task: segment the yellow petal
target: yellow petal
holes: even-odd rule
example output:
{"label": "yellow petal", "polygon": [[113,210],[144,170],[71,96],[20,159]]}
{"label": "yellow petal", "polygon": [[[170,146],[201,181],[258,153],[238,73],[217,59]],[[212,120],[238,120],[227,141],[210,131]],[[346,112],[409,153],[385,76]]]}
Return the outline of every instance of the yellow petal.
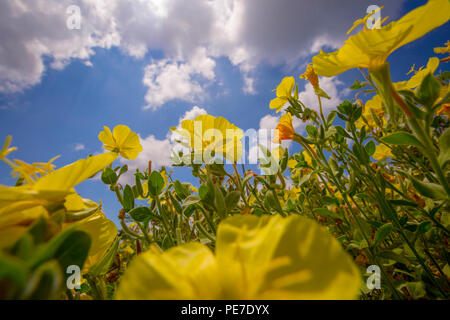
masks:
{"label": "yellow petal", "polygon": [[110,164],[119,156],[115,153],[109,152],[79,160],[71,164],[61,168],[41,178],[33,185],[33,189],[38,191],[43,190],[56,190],[67,191],[83,181],[91,177]]}
{"label": "yellow petal", "polygon": [[98,136],[99,140],[105,144],[107,146],[111,147],[115,145],[115,141],[114,140],[113,135],[109,127],[105,126],[104,127],[104,131],[100,132]]}
{"label": "yellow petal", "polygon": [[435,57],[433,57],[428,60],[427,67],[419,71],[413,76],[411,78],[407,83],[407,88],[412,89],[417,87],[421,84],[423,80],[429,73],[434,74],[439,65],[439,59]]}
{"label": "yellow petal", "polygon": [[276,112],[279,112],[288,101],[287,99],[283,98],[275,98],[271,100],[269,107],[276,110]]}
{"label": "yellow petal", "polygon": [[300,216],[292,216],[285,218],[278,216],[264,216],[260,218],[253,216],[235,216],[222,222],[219,226],[216,239],[216,255],[220,270],[225,299],[354,299],[358,296],[361,284],[359,271],[348,254],[344,251],[338,241],[319,225],[313,221]]}
{"label": "yellow petal", "polygon": [[5,213],[0,214],[0,251],[6,247],[14,244],[28,229],[34,221],[41,217],[48,218],[48,213],[43,206],[35,206],[34,207],[22,210]]}
{"label": "yellow petal", "polygon": [[78,194],[74,193],[67,196],[66,196],[64,205],[67,211],[81,211],[86,208],[82,198]]}
{"label": "yellow petal", "polygon": [[112,244],[117,234],[117,226],[101,212],[98,212],[89,217],[74,223],[67,223],[63,226],[66,228],[75,224],[77,230],[85,231],[91,236],[91,247],[89,251],[88,257],[83,268],[83,272],[87,272],[90,268],[100,261]]}
{"label": "yellow petal", "polygon": [[284,77],[281,82],[278,86],[276,90],[276,93],[277,97],[291,97],[293,88],[294,88],[295,82],[295,81],[294,77],[290,76],[292,77]]}
{"label": "yellow petal", "polygon": [[327,76],[334,76],[350,69],[359,67],[368,68],[374,68],[384,63],[389,54],[398,48],[419,38],[435,28],[447,22],[450,16],[450,4],[448,0],[429,0],[428,3],[411,11],[400,19],[378,29],[362,31],[346,40],[344,46],[332,53],[326,53],[322,52],[313,58],[314,69],[318,75]]}
{"label": "yellow petal", "polygon": [[113,136],[116,143],[119,146],[123,145],[126,140],[127,140],[128,136],[131,132],[131,130],[128,126],[124,125],[118,125],[114,127],[113,132]]}
{"label": "yellow petal", "polygon": [[375,159],[381,161],[385,160],[388,157],[392,157],[391,149],[387,146],[383,144],[379,144],[381,145],[377,145],[376,148],[375,153],[371,156]]}
{"label": "yellow petal", "polygon": [[139,300],[154,299],[162,300],[173,299],[217,299],[220,293],[218,285],[215,258],[211,251],[205,246],[199,243],[189,243],[184,245],[172,248],[163,253],[159,253],[155,250],[149,250],[133,259],[122,278],[119,286],[116,292],[116,299],[135,299]]}

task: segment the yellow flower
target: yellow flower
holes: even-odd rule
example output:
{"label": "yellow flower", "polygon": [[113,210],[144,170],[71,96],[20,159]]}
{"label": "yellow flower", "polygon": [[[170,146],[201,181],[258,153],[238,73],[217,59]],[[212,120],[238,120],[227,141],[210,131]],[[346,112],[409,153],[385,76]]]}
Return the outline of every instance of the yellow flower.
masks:
{"label": "yellow flower", "polygon": [[273,142],[277,143],[281,143],[282,140],[292,140],[294,137],[295,131],[293,127],[292,121],[292,117],[290,113],[286,113],[281,117],[277,126],[275,130]]}
{"label": "yellow flower", "polygon": [[[22,203],[22,207],[20,204],[9,208],[13,210],[4,210],[0,209],[0,250],[1,250],[14,244],[28,229],[31,224],[40,217],[47,218],[49,217],[47,210],[42,205],[35,205],[32,207],[28,207]],[[0,192],[3,192],[2,188],[0,188]],[[4,200],[0,199],[0,203]],[[0,197],[3,197],[3,193]]]}
{"label": "yellow flower", "polygon": [[402,87],[401,87],[400,83],[396,84],[393,86],[397,89],[395,90],[408,89],[413,89],[417,87],[421,84],[423,80],[429,73],[434,74],[439,65],[439,59],[435,57],[431,57],[428,61],[427,66],[424,68],[420,68],[420,70],[415,73],[406,83],[407,84]]}
{"label": "yellow flower", "polygon": [[290,169],[295,169],[297,164],[299,163],[297,161],[293,159],[289,159],[287,164]]}
{"label": "yellow flower", "polygon": [[[67,205],[67,209],[80,209],[80,204],[76,196],[67,197],[75,193],[73,187],[97,173],[105,167],[109,165],[117,158],[117,154],[113,153],[105,153],[99,155],[76,161],[76,162],[54,171],[29,184],[21,186],[15,187],[0,186],[0,231],[2,235],[8,234],[8,243],[11,244],[18,240],[21,235],[26,231],[33,221],[42,216],[48,217],[48,213],[45,207],[60,205]],[[3,242],[0,245],[1,250]]]}
{"label": "yellow flower", "polygon": [[303,151],[302,154],[305,160],[305,161],[308,165],[308,166],[312,167],[312,159],[310,155],[307,151]]}
{"label": "yellow flower", "polygon": [[[367,121],[368,123],[367,124],[369,127],[373,128],[377,127],[377,125],[373,117],[373,113],[377,116],[379,121],[383,123],[384,110],[383,108],[381,96],[377,95],[376,94],[373,98],[366,102],[366,103],[363,108],[363,114],[362,114]],[[363,125],[366,125],[362,117],[355,122],[356,127],[360,129],[361,129]]]}
{"label": "yellow flower", "polygon": [[284,200],[286,201],[290,199],[292,200],[296,200],[298,199],[298,195],[301,191],[301,189],[293,187],[293,188],[290,189],[285,191],[284,196]]}
{"label": "yellow flower", "polygon": [[215,254],[207,247],[200,243],[189,243],[172,248],[162,253],[153,248],[134,258],[122,278],[116,293],[116,299],[185,299],[189,300],[220,299],[284,299],[288,300],[307,299],[354,299],[358,297],[361,285],[360,272],[350,257],[342,248],[338,241],[323,228],[312,220],[296,215],[285,218],[277,215],[259,217],[248,215],[242,215],[229,218],[221,222],[217,232]]}
{"label": "yellow flower", "polygon": [[325,91],[320,88],[319,84],[319,80],[317,75],[314,71],[312,64],[309,64],[306,69],[305,73],[301,75],[300,76],[301,79],[307,79],[311,84],[312,85],[316,95],[330,99],[330,98],[325,92]]}
{"label": "yellow flower", "polygon": [[350,69],[359,67],[371,69],[375,69],[383,65],[390,54],[397,49],[421,37],[432,30],[447,22],[450,16],[450,4],[448,0],[429,0],[427,4],[417,8],[404,16],[400,20],[392,22],[386,26],[369,30],[364,30],[348,38],[345,42],[344,46],[334,52],[328,53],[322,52],[313,58],[314,69],[318,75],[331,77]]}
{"label": "yellow flower", "polygon": [[450,53],[450,41],[448,41],[445,43],[445,47],[438,47],[434,48],[434,52],[437,54],[443,54]]}
{"label": "yellow flower", "polygon": [[276,96],[278,97],[270,101],[270,108],[272,109],[276,109],[276,112],[279,112],[282,108],[288,101],[289,100],[287,99],[292,97],[292,92],[295,84],[295,80],[294,77],[285,77],[278,86],[276,90]]}
{"label": "yellow flower", "polygon": [[118,125],[113,129],[112,133],[108,126],[104,126],[104,131],[100,132],[98,136],[99,140],[104,143],[104,149],[118,153],[123,157],[130,160],[136,159],[139,154],[143,149],[140,143],[139,137],[136,133],[132,132],[128,126],[122,125]]}
{"label": "yellow flower", "polygon": [[317,75],[314,71],[312,64],[308,64],[308,65],[304,74],[300,75],[301,80],[302,79],[306,79],[310,82],[314,89],[315,88],[319,87],[319,80]]}
{"label": "yellow flower", "polygon": [[383,144],[379,144],[381,145],[377,145],[376,148],[375,152],[372,157],[377,160],[382,161],[386,159],[388,157],[392,157],[391,149],[387,146]]}
{"label": "yellow flower", "polygon": [[[104,212],[98,211],[87,218],[71,223],[65,223],[62,228],[65,229],[74,225],[77,230],[83,231],[89,234],[91,238],[91,246],[89,250],[88,256],[83,267],[83,273],[87,272],[99,263],[113,243],[117,235],[117,228],[115,224],[105,216]],[[86,201],[87,204],[84,209],[94,208],[98,205],[91,201]]]}
{"label": "yellow flower", "polygon": [[[193,120],[183,120],[181,124],[181,130],[174,127],[170,129],[179,134],[186,139],[189,145],[194,151],[194,152],[203,154],[206,151],[212,153],[213,151],[215,155],[220,155],[229,160],[235,162],[241,158],[242,152],[242,139],[244,135],[241,129],[236,126],[223,117],[216,117],[209,115],[199,115]],[[209,156],[202,157],[203,161],[208,162],[211,160]]]}

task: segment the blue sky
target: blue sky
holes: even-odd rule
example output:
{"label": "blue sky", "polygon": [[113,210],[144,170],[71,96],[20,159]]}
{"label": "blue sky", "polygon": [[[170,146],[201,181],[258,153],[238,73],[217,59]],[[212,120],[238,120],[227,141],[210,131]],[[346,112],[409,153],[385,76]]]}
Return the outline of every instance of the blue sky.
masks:
{"label": "blue sky", "polygon": [[[129,166],[140,167],[148,160],[154,160],[157,165],[166,164],[167,158],[162,151],[170,146],[167,136],[170,127],[175,126],[194,107],[215,116],[222,116],[243,129],[264,127],[276,121],[276,114],[267,107],[274,96],[272,91],[284,76],[295,76],[302,92],[306,83],[297,79],[313,56],[314,40],[324,39],[324,48],[329,50],[339,45],[354,20],[365,15],[366,3],[345,1],[340,4],[348,9],[328,19],[306,0],[300,8],[303,15],[309,16],[321,26],[315,35],[315,25],[294,25],[299,30],[310,28],[303,33],[289,31],[293,26],[280,27],[277,19],[268,22],[283,31],[284,41],[267,34],[267,43],[257,41],[261,36],[256,27],[244,27],[235,20],[226,22],[226,30],[234,29],[229,39],[217,40],[221,34],[207,36],[206,40],[196,33],[191,18],[182,15],[184,9],[173,4],[168,14],[160,17],[162,23],[176,13],[185,24],[182,29],[154,30],[148,25],[149,40],[145,35],[134,38],[127,33],[133,31],[133,24],[118,30],[111,38],[121,37],[120,43],[111,40],[110,44],[94,43],[88,36],[95,32],[104,40],[111,34],[108,22],[96,26],[93,18],[105,11],[89,12],[88,0],[73,1],[86,11],[80,34],[67,33],[68,39],[50,32],[40,23],[34,28],[44,28],[41,33],[24,28],[18,19],[8,22],[16,39],[0,38],[0,49],[8,48],[9,56],[0,56],[0,79],[0,137],[13,136],[13,145],[19,148],[11,157],[30,162],[44,162],[56,155],[62,156],[54,163],[59,167],[91,154],[101,152],[101,142],[96,138],[103,125],[113,127],[118,124],[126,124],[146,141],[147,153]],[[429,57],[433,55],[433,47],[440,46],[448,39],[449,27],[447,23],[424,37],[397,50],[389,59],[394,81],[404,80],[413,62],[418,66],[425,65]],[[116,221],[119,208],[112,192],[97,179],[83,183],[75,189],[84,197],[103,202],[106,215]],[[338,96],[332,101],[335,103],[352,96],[346,90],[359,75],[357,71],[349,71],[326,83],[325,88],[336,89]],[[426,1],[387,1],[386,8],[392,20]],[[27,55],[21,51],[31,39],[37,39],[48,47],[41,53],[32,51]],[[0,184],[9,185],[14,183],[8,165],[0,163]],[[175,169],[174,178],[194,182],[187,169]],[[106,20],[115,18],[118,26],[125,13],[116,8]],[[44,14],[36,7],[37,2],[22,1],[38,17]],[[17,56],[24,55],[23,60],[16,62],[11,41],[19,42]],[[0,9],[15,10],[13,0],[0,4]],[[47,13],[57,21],[64,20],[66,16],[53,12]],[[55,2],[55,7],[69,5],[70,1]],[[200,20],[210,21],[207,14],[199,15]],[[245,17],[245,21],[259,21],[257,17]],[[89,25],[93,30],[83,31],[83,25]],[[81,50],[71,50],[70,41]],[[173,98],[171,91],[180,93],[179,98]],[[156,1],[164,12],[164,1]],[[168,80],[157,77],[166,73]],[[271,57],[271,40],[275,47]],[[259,8],[262,17],[265,13],[264,8]],[[197,1],[201,11],[204,4]],[[145,26],[145,18],[138,26]],[[337,29],[341,36],[333,36]],[[238,10],[239,6],[235,5],[232,10]]]}

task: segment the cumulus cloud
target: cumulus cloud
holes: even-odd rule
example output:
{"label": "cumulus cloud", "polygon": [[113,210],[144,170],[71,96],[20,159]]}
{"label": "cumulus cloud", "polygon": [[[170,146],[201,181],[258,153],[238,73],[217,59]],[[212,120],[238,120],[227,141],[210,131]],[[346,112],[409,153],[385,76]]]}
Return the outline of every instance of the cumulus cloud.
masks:
{"label": "cumulus cloud", "polygon": [[156,109],[167,101],[177,99],[192,102],[203,98],[204,94],[204,88],[195,77],[196,75],[211,82],[215,76],[214,71],[215,61],[207,56],[205,48],[199,48],[194,54],[188,62],[184,63],[174,62],[166,59],[152,63],[145,68],[145,72],[143,82],[148,89],[145,99],[148,104],[145,109],[151,108]]}
{"label": "cumulus cloud", "polygon": [[[339,46],[345,38],[345,33],[354,20],[365,15],[367,7],[371,4],[370,0],[313,1],[303,0],[296,1],[286,0],[220,0],[216,1],[202,0],[17,0],[0,1],[0,92],[13,92],[23,90],[40,82],[49,61],[49,68],[62,69],[74,59],[80,59],[88,66],[92,65],[89,60],[97,48],[108,48],[115,46],[130,56],[142,59],[149,50],[164,52],[164,59],[149,62],[142,82],[148,87],[145,107],[155,109],[174,98],[191,102],[203,100],[208,85],[216,80],[214,69],[216,58],[224,57],[241,70],[244,93],[256,94],[257,83],[254,72],[256,67],[262,63],[295,67],[303,65],[302,59],[326,46],[333,48]],[[66,10],[71,5],[78,5],[81,10],[81,30],[71,30],[66,27],[68,16]],[[386,4],[382,16],[396,17],[404,1],[378,1],[378,5]]]}

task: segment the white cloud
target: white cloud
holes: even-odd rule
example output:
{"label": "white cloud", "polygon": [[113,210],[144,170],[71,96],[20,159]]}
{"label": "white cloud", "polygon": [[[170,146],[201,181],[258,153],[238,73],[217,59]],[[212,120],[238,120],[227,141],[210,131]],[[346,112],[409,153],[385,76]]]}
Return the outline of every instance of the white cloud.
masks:
{"label": "white cloud", "polygon": [[[324,78],[320,77],[319,82],[321,87],[332,99],[321,98],[323,110],[325,116],[332,110],[336,108],[336,106],[340,104],[341,100],[340,95],[340,90],[338,90],[338,86],[344,84],[337,77],[329,78]],[[310,83],[305,84],[305,90],[299,93],[299,100],[303,102],[307,107],[314,110],[318,112],[320,110],[317,96],[314,91],[314,89]]]}
{"label": "white cloud", "polygon": [[197,106],[194,106],[193,108],[185,112],[185,113],[179,120],[179,125],[181,125],[181,122],[184,120],[192,120],[196,118],[197,116],[202,115],[206,115],[207,113],[208,112],[204,109]]}
{"label": "white cloud", "polygon": [[124,164],[127,164],[129,169],[127,173],[121,177],[121,183],[129,183],[134,180],[133,175],[136,171],[136,169],[143,171],[147,170],[149,162],[150,160],[152,163],[152,170],[157,170],[163,166],[171,166],[171,152],[173,145],[168,138],[161,140],[156,139],[154,135],[150,135],[145,138],[140,138],[141,143],[143,150],[136,159],[132,160],[123,159],[120,161]]}
{"label": "white cloud", "polygon": [[85,145],[80,143],[79,143],[75,145],[74,150],[76,151],[80,151],[85,150]]}
{"label": "white cloud", "polygon": [[191,102],[202,99],[204,95],[204,87],[195,77],[196,75],[202,78],[210,81],[214,79],[215,75],[214,73],[215,61],[206,56],[205,48],[199,48],[192,57],[189,62],[185,63],[174,62],[167,59],[152,63],[145,68],[145,72],[143,80],[144,85],[148,87],[148,90],[145,99],[148,104],[143,108],[147,109],[149,108],[156,109],[166,102],[170,100],[178,99]]}
{"label": "white cloud", "polygon": [[[262,63],[274,65],[287,64],[293,70],[305,62],[301,60],[325,46],[338,47],[346,37],[345,33],[354,20],[365,15],[370,0],[313,1],[303,0],[259,0],[255,6],[255,1],[227,0],[210,1],[206,0],[45,0],[7,0],[0,3],[0,92],[10,92],[19,91],[39,83],[46,68],[44,59],[50,60],[50,68],[62,69],[74,59],[81,59],[88,67],[95,48],[109,48],[115,45],[126,54],[142,59],[150,49],[164,53],[164,59],[150,62],[145,71],[144,83],[148,88],[146,107],[155,109],[174,98],[190,102],[204,99],[206,87],[217,79],[214,70],[216,58],[225,57],[242,72],[243,91],[253,95],[256,91],[255,68]],[[66,28],[67,15],[66,10],[69,5],[77,5],[81,7],[82,21],[81,30],[70,30]],[[381,15],[395,18],[404,1],[378,1],[378,5],[386,4]]]}

